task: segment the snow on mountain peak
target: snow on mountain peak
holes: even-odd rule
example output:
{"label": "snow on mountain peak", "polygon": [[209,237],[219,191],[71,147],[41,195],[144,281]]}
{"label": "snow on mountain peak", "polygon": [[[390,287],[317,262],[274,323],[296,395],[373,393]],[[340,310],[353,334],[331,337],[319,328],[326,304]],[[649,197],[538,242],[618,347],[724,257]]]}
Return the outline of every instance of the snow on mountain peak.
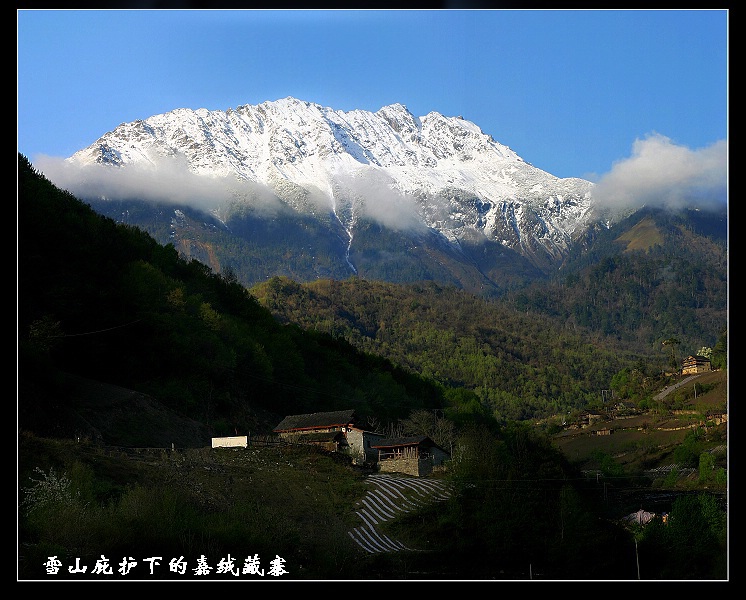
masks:
{"label": "snow on mountain peak", "polygon": [[448,117],[434,111],[417,118],[400,102],[373,112],[358,109],[345,112],[289,97],[256,105],[243,105],[226,111],[182,108],[119,126],[67,160],[70,165],[162,168],[165,161],[183,161],[191,174],[266,186],[296,211],[308,206],[298,199],[313,196],[315,208],[328,206],[351,236],[358,218],[365,216],[385,221],[385,210],[404,213],[453,240],[483,236],[534,258],[542,254],[554,257],[564,254],[577,231],[585,230],[590,217],[592,183],[579,179],[560,179],[529,164],[508,147],[495,141],[475,124],[459,116]]}

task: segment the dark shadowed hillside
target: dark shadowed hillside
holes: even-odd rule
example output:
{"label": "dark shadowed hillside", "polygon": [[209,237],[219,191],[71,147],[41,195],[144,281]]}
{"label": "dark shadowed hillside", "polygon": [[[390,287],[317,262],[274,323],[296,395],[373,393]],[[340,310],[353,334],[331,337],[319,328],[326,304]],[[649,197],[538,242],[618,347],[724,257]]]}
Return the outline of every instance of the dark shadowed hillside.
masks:
{"label": "dark shadowed hillside", "polygon": [[[183,557],[191,569],[202,559],[215,568],[222,558],[260,557],[265,568],[275,556],[285,561],[288,580],[528,579],[635,579],[637,550],[648,579],[723,579],[727,577],[727,507],[719,503],[728,480],[722,449],[728,442],[722,425],[696,425],[669,454],[689,470],[652,479],[639,470],[653,461],[652,435],[634,438],[643,459],[627,464],[610,444],[590,451],[597,473],[580,470],[586,463],[563,453],[555,442],[562,416],[572,406],[574,416],[605,404],[600,391],[623,393],[632,408],[671,413],[681,423],[708,416],[683,386],[663,402],[654,398],[675,375],[662,379],[650,354],[632,352],[544,315],[488,302],[459,290],[428,283],[402,286],[357,280],[321,280],[305,285],[277,277],[250,293],[230,271],[219,274],[197,260],[185,260],[172,245],[162,246],[140,229],[114,222],[49,183],[19,154],[18,335],[18,577],[22,580],[52,580],[47,568],[57,559],[65,566],[99,559],[165,557],[161,573],[138,572],[145,580],[187,579],[165,569],[169,558]],[[269,432],[284,415],[351,408],[381,431],[446,438],[452,454],[439,478],[450,494],[441,501],[415,507],[379,524],[381,533],[406,544],[402,551],[367,553],[351,537],[369,503],[371,464],[355,466],[348,455],[303,444],[257,443],[245,448],[210,448],[210,436]],[[622,520],[641,496],[605,495],[608,483],[643,494],[665,492],[671,499],[668,529],[659,520],[648,530],[633,529]],[[63,570],[56,579],[128,580],[120,571],[73,575]],[[699,394],[721,397],[724,382],[711,381]],[[712,352],[727,364],[727,336],[721,336]],[[217,569],[203,579],[249,580]]]}
{"label": "dark shadowed hillside", "polygon": [[75,376],[134,391],[131,399],[149,397],[182,416],[200,423],[216,436],[242,431],[267,432],[286,414],[348,408],[386,420],[405,417],[412,408],[443,408],[442,387],[377,357],[360,351],[342,340],[278,323],[231,275],[217,275],[199,261],[181,259],[172,246],[163,247],[138,228],[117,224],[45,180],[19,155],[19,277],[18,281],[19,385],[19,427],[40,433],[71,436],[85,427],[74,413],[80,390],[67,375]]}

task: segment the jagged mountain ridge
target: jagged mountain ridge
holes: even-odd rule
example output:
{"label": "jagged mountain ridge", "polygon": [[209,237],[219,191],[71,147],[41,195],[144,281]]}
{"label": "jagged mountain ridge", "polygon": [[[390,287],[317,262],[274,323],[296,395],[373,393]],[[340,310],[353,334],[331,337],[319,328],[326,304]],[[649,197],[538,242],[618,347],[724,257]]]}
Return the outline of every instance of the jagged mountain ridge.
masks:
{"label": "jagged mountain ridge", "polygon": [[[370,247],[376,237],[385,238],[400,261],[419,263],[412,278],[432,278],[469,287],[498,284],[505,271],[520,267],[530,278],[556,269],[592,221],[591,182],[576,178],[560,179],[538,169],[461,117],[446,117],[436,112],[417,118],[401,103],[387,106],[374,113],[361,110],[345,112],[289,97],[281,100],[220,111],[180,109],[131,123],[124,123],[67,159],[71,164],[163,169],[170,162],[183,161],[191,173],[235,185],[229,200],[211,207],[212,215],[229,230],[246,229],[245,220],[266,220],[256,209],[263,194],[273,196],[288,227],[301,231],[311,219],[334,241],[335,265],[312,266],[306,280],[322,274],[378,276],[375,254],[390,256],[390,246]],[[93,208],[106,211],[103,200],[97,198]],[[179,237],[178,224],[173,224],[172,239]]]}

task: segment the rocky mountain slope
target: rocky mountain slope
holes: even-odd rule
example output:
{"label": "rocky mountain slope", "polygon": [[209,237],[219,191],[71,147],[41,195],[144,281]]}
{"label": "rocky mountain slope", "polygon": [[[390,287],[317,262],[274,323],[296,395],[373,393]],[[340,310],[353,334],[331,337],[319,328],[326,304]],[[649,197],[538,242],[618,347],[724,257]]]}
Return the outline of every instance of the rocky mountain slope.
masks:
{"label": "rocky mountain slope", "polygon": [[418,118],[400,103],[387,106],[374,113],[361,110],[345,112],[289,97],[281,100],[220,111],[180,109],[131,123],[124,123],[69,158],[68,166],[80,172],[79,184],[70,190],[106,215],[144,227],[160,241],[173,241],[182,254],[193,256],[219,270],[230,268],[248,285],[272,275],[287,275],[304,281],[326,276],[344,278],[353,275],[396,281],[431,279],[480,291],[553,272],[591,225],[598,222],[591,200],[592,182],[574,178],[560,179],[533,166],[469,121],[433,112]]}

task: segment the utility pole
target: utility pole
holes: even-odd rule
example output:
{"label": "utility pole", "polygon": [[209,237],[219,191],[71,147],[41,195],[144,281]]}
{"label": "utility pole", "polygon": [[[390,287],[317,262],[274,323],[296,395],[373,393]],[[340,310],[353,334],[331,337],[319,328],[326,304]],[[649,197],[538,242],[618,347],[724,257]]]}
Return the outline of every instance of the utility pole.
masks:
{"label": "utility pole", "polygon": [[638,580],[640,580],[640,572],[639,561],[638,546],[636,536],[635,538],[635,546],[636,556],[637,572]]}

